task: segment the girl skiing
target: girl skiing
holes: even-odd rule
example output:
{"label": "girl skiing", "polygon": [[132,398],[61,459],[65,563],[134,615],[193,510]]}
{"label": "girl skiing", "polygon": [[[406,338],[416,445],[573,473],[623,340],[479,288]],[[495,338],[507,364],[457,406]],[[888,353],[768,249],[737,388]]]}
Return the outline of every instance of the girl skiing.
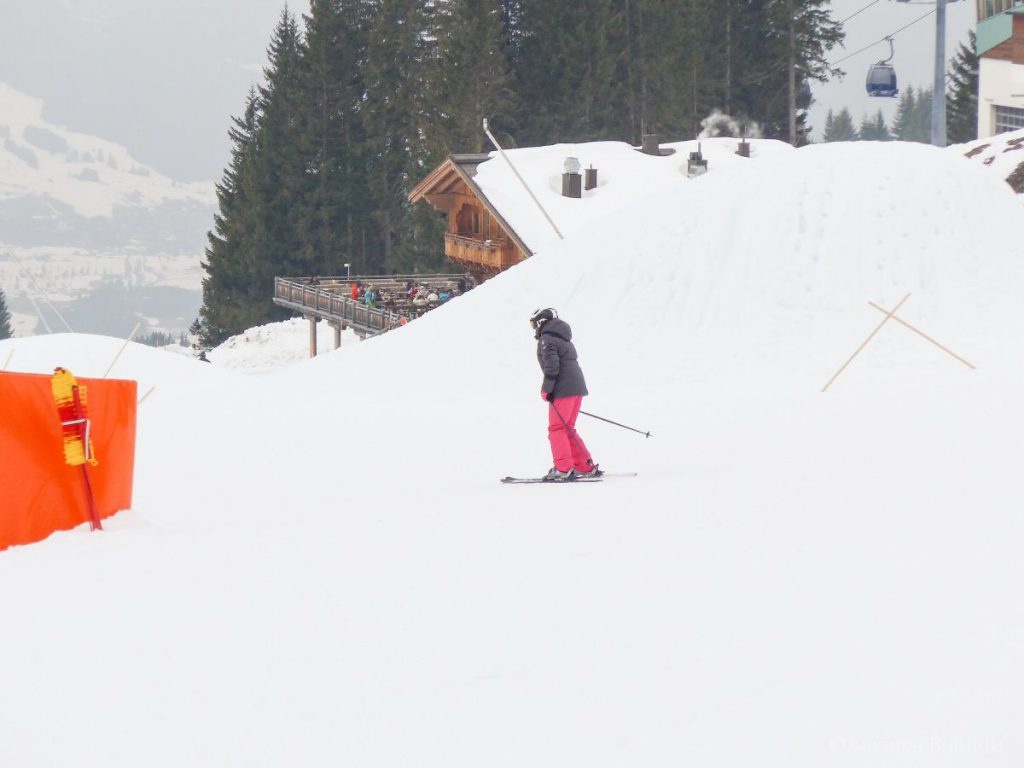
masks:
{"label": "girl skiing", "polygon": [[578,362],[577,352],[571,340],[572,334],[570,326],[558,316],[554,308],[536,309],[529,319],[538,342],[537,357],[544,376],[541,394],[543,399],[549,403],[549,438],[554,465],[544,479],[548,481],[570,481],[582,476],[596,476],[601,473],[574,427],[584,396],[588,394],[583,374]]}

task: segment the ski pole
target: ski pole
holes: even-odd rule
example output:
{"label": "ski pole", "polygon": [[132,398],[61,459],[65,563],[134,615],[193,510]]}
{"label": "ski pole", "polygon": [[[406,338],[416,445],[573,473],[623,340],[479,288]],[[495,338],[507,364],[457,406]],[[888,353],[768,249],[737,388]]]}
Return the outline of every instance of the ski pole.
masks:
{"label": "ski pole", "polygon": [[580,410],[579,413],[614,425],[643,435],[647,438],[651,437],[651,433],[648,430],[647,432],[627,426],[603,417],[599,416]]}

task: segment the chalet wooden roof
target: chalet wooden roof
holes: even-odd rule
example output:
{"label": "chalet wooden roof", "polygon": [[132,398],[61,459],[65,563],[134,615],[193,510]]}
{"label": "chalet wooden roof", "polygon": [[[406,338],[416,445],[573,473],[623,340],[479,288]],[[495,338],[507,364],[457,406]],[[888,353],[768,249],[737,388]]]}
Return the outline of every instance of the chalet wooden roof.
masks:
{"label": "chalet wooden roof", "polygon": [[452,154],[434,170],[410,192],[408,199],[414,203],[427,198],[428,195],[452,193],[462,182],[467,186],[508,234],[513,241],[526,256],[533,256],[532,252],[477,184],[473,180],[479,164],[491,159],[491,155],[486,153],[475,153],[471,154]]}

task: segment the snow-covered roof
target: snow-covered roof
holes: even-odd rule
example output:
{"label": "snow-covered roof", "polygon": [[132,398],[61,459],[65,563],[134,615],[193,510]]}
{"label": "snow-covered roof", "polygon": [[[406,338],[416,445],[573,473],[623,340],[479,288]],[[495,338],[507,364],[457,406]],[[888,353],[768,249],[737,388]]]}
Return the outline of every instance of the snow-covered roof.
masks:
{"label": "snow-covered roof", "polygon": [[[661,156],[646,155],[625,142],[564,143],[547,146],[504,150],[507,160],[494,151],[485,160],[473,162],[472,181],[493,208],[508,224],[530,253],[540,252],[558,242],[560,238],[510,167],[511,162],[549,215],[564,238],[583,230],[642,198],[688,184],[700,184],[700,176],[692,179],[687,176],[687,161],[690,153],[698,150],[697,140],[662,144],[662,148],[675,151]],[[700,140],[699,145],[711,173],[730,165],[756,162],[757,158],[793,151],[789,144],[773,140],[750,139],[751,158],[737,155],[738,139],[713,138]],[[596,168],[598,181],[596,188],[584,191],[580,199],[561,196],[563,165],[567,157],[577,157],[583,169]]]}

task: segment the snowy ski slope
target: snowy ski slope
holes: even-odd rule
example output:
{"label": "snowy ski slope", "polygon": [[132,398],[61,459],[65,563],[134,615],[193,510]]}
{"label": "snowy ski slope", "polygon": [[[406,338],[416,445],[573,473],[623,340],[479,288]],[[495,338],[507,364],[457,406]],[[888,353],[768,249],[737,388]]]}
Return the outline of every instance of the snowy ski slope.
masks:
{"label": "snowy ski slope", "polygon": [[[929,147],[894,143],[814,146],[716,170],[578,228],[571,238],[400,330],[258,377],[132,344],[112,372],[157,388],[140,408],[135,507],[110,519],[103,535],[77,530],[0,554],[0,764],[15,766],[788,766],[1016,766],[1024,756],[1024,607],[1019,473],[1024,365],[1024,213],[1009,187],[981,165]],[[544,472],[549,461],[529,313],[549,304],[571,323],[590,390],[583,408],[654,432],[650,440],[581,417],[579,427],[596,457],[608,468],[641,475],[580,486],[502,486],[498,476]],[[10,369],[45,372],[60,363],[81,376],[102,375],[121,343],[114,338],[59,335],[0,342],[0,361],[14,349]],[[867,302],[890,308],[910,293],[898,315],[977,366],[974,371],[890,320],[825,394],[819,390],[884,316]]]}

